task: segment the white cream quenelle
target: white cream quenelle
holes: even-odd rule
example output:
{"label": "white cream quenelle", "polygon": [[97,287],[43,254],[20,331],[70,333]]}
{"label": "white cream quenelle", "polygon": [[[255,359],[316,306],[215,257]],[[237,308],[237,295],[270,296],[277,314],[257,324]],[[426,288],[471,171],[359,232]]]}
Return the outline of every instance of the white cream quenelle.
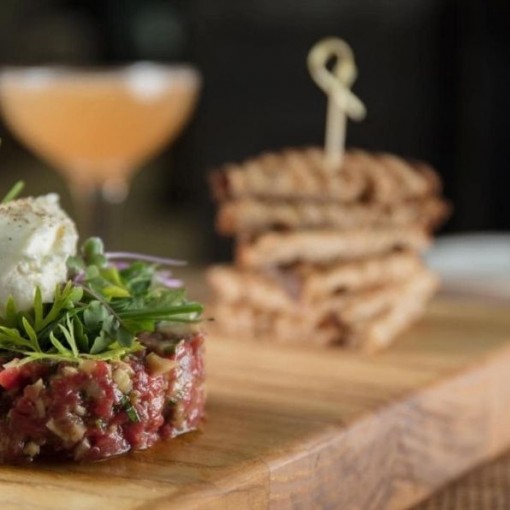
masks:
{"label": "white cream quenelle", "polygon": [[56,285],[66,281],[68,272],[66,262],[68,257],[75,254],[78,237],[75,224],[60,207],[58,194],[49,194],[36,198],[28,197],[0,204],[0,316],[5,310],[5,306],[9,296],[13,297],[17,308],[22,311],[31,308],[36,287],[41,288],[43,302],[52,302]]}

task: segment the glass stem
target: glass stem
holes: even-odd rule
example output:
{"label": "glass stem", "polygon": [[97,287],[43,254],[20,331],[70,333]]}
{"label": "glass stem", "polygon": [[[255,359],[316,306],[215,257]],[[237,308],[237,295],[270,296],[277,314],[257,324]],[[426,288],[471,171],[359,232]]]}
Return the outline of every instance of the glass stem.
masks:
{"label": "glass stem", "polygon": [[100,236],[109,250],[122,247],[118,245],[122,228],[122,206],[127,196],[129,190],[127,180],[113,179],[100,183],[78,181],[70,183],[70,187],[75,206],[78,219],[77,223],[81,238],[85,239],[92,236]]}

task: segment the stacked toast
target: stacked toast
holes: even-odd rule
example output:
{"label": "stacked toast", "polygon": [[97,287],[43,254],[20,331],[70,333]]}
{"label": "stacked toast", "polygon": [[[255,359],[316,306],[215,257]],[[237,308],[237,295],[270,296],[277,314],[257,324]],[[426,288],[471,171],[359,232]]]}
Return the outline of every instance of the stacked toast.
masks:
{"label": "stacked toast", "polygon": [[374,154],[358,150],[347,151],[341,167],[333,169],[326,164],[323,151],[313,148],[266,154],[238,165],[230,165],[212,174],[213,193],[218,203],[217,228],[221,234],[236,237],[235,265],[214,266],[208,271],[208,280],[214,295],[212,311],[218,328],[227,334],[295,344],[339,345],[372,352],[388,345],[397,334],[422,315],[424,308],[438,286],[437,277],[424,265],[420,255],[431,243],[433,231],[448,215],[448,207],[441,195],[441,183],[436,173],[424,163],[409,162],[390,154]]}

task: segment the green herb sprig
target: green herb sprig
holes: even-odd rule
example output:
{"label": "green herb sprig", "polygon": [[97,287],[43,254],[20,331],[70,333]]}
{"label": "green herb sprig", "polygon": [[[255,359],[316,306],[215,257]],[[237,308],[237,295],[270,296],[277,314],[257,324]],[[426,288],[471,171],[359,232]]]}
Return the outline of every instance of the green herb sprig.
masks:
{"label": "green herb sprig", "polygon": [[12,297],[7,301],[4,314],[0,318],[0,350],[21,358],[17,363],[39,360],[77,362],[84,359],[106,360],[119,359],[142,348],[137,339],[138,333],[155,331],[159,322],[199,322],[203,308],[201,304],[186,299],[184,289],[168,288],[157,283],[158,265],[137,260],[121,269],[110,263],[105,254],[102,242],[97,238],[92,238],[84,243],[79,256],[68,258],[70,278],[65,284],[56,287],[53,302],[43,303],[40,288],[35,290],[32,308],[28,311],[18,311]]}
{"label": "green herb sprig", "polygon": [[25,182],[21,180],[17,181],[4,197],[1,201],[2,204],[7,203],[17,198],[24,188],[25,186]]}

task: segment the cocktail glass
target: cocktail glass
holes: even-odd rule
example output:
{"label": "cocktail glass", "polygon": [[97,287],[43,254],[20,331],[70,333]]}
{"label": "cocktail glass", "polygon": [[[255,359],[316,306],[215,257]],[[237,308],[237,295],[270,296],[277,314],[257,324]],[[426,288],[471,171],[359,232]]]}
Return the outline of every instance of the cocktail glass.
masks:
{"label": "cocktail glass", "polygon": [[200,74],[192,66],[137,63],[117,68],[85,68],[47,67],[12,68],[0,72],[0,104],[7,123],[16,136],[34,152],[55,167],[67,181],[76,205],[82,233],[111,238],[111,205],[124,202],[128,194],[130,180],[135,170],[145,161],[176,138],[193,112],[200,85]]}

